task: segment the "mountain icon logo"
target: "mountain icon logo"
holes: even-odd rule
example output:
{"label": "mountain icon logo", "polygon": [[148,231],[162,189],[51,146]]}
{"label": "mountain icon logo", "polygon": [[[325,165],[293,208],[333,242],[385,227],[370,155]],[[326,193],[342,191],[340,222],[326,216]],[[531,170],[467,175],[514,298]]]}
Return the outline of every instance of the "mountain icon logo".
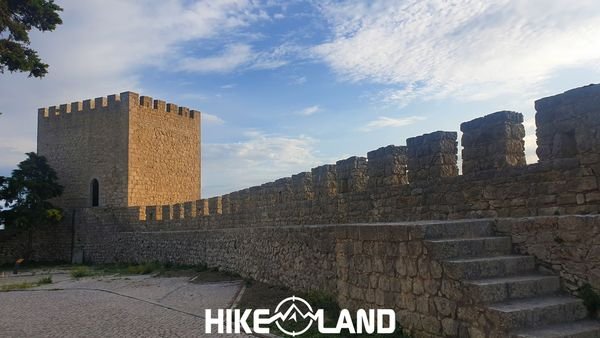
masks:
{"label": "mountain icon logo", "polygon": [[[318,319],[309,303],[300,297],[292,296],[281,301],[276,307],[274,316],[272,318],[281,332],[293,337],[303,334],[312,326],[313,322]],[[301,323],[306,322],[306,326],[299,330],[296,328],[299,322]],[[290,325],[294,327],[294,329],[289,329]]]}

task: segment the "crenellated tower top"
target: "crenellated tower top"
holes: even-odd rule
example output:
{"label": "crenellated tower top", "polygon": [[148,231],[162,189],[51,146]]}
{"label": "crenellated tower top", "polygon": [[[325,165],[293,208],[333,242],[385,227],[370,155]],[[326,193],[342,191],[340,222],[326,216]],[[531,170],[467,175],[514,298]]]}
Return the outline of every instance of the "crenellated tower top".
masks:
{"label": "crenellated tower top", "polygon": [[149,96],[141,96],[137,93],[129,91],[118,94],[114,94],[102,97],[80,101],[41,108],[37,109],[40,117],[58,117],[74,113],[87,113],[109,111],[125,111],[137,106],[149,109],[158,113],[172,113],[182,117],[186,117],[194,120],[200,116],[200,112],[196,110],[191,109],[161,100],[154,99]]}

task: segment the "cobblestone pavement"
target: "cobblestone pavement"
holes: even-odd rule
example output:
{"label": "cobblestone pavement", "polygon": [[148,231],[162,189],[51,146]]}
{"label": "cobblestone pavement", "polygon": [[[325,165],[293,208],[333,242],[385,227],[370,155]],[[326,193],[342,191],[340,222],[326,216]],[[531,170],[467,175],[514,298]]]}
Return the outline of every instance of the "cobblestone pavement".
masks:
{"label": "cobblestone pavement", "polygon": [[79,280],[64,278],[55,283],[24,291],[0,292],[0,337],[209,337],[214,335],[204,334],[204,309],[229,308],[241,287],[241,282],[226,282],[202,284],[189,283],[187,278],[159,278],[147,276],[87,278]]}

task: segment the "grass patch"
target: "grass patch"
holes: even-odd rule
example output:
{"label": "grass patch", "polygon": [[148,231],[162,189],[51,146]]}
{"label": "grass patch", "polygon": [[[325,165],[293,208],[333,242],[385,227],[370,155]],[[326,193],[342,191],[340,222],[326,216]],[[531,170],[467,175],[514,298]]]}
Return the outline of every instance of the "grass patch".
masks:
{"label": "grass patch", "polygon": [[73,269],[72,269],[70,273],[71,277],[75,278],[79,278],[91,276],[95,275],[94,271],[89,268],[90,267],[84,266],[78,266]]}
{"label": "grass patch", "polygon": [[23,282],[21,283],[9,284],[1,286],[0,289],[2,291],[9,291],[22,290],[32,288],[38,286],[36,283]]}
{"label": "grass patch", "polygon": [[147,263],[133,264],[127,264],[123,263],[80,266],[75,267],[71,272],[71,277],[78,278],[89,276],[116,275],[141,275],[154,274],[161,277],[190,277],[194,276],[200,272],[207,271],[206,265],[188,265],[164,264],[157,262],[145,262]]}
{"label": "grass patch", "polygon": [[[306,293],[296,292],[286,288],[266,284],[254,281],[247,281],[246,289],[238,305],[239,309],[250,309],[263,308],[268,309],[273,313],[278,304],[284,299],[294,295],[303,298],[312,306],[313,310],[320,309],[324,309],[325,321],[325,327],[335,327],[341,309],[333,296],[324,292],[318,291],[311,291]],[[399,324],[396,325],[397,329],[393,334],[380,335],[376,334],[351,334],[347,331],[343,330],[339,335],[330,335],[319,333],[316,323],[313,323],[309,330],[300,336],[303,337],[312,338],[335,337],[367,337],[408,338],[408,336],[404,335]],[[286,322],[286,329],[299,331],[305,328],[308,323],[301,321],[295,322]],[[269,326],[271,333],[284,337],[291,337],[281,332],[275,323]],[[252,321],[250,317],[248,323]]]}
{"label": "grass patch", "polygon": [[49,276],[41,278],[36,282],[25,282],[10,284],[8,284],[0,286],[0,291],[3,292],[22,290],[28,289],[42,285],[49,284],[53,283],[52,282],[52,278]]}
{"label": "grass patch", "polygon": [[136,265],[129,265],[127,268],[127,273],[130,274],[141,274],[139,275],[149,274],[155,272],[160,272],[163,268],[163,267],[160,263],[154,262],[147,262],[149,263],[145,263]]}
{"label": "grass patch", "polygon": [[51,284],[53,281],[51,276],[47,276],[47,277],[40,278],[37,282],[38,285]]}

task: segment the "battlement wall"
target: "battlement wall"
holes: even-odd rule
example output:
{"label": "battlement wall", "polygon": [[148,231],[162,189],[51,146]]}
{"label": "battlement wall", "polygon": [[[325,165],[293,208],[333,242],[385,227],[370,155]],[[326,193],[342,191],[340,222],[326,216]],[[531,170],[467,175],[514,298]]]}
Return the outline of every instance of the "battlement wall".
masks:
{"label": "battlement wall", "polygon": [[[463,175],[458,175],[457,156],[457,132],[440,131],[407,139],[407,146],[388,146],[369,152],[367,158],[355,156],[268,183],[224,195],[172,205],[143,206],[139,209],[137,227],[159,229],[210,227],[240,227],[359,222],[381,222],[410,220],[540,216],[574,214],[594,214],[600,212],[600,192],[598,185],[600,174],[600,137],[595,131],[600,121],[599,86],[595,85],[573,90],[552,98],[536,101],[539,139],[541,157],[538,163],[527,165],[525,161],[523,116],[518,112],[500,111],[462,124]],[[560,110],[548,102],[561,102]],[[546,157],[548,146],[553,148]],[[559,114],[561,108],[569,111]],[[572,142],[562,140],[571,137]]]}
{"label": "battlement wall", "polygon": [[[114,94],[102,97],[53,106],[39,108],[38,113],[39,117],[46,118],[55,118],[59,117],[70,116],[69,114],[114,111],[126,112],[137,106],[141,106],[146,108],[150,108],[149,111],[154,111],[158,113],[172,113],[176,116],[185,117],[191,119],[199,119],[200,115],[199,111],[191,109],[171,103],[167,103],[162,100],[156,100],[148,96],[141,96],[137,93],[128,91],[118,94]],[[75,117],[80,116],[76,114]]]}

